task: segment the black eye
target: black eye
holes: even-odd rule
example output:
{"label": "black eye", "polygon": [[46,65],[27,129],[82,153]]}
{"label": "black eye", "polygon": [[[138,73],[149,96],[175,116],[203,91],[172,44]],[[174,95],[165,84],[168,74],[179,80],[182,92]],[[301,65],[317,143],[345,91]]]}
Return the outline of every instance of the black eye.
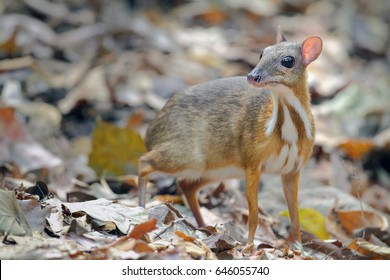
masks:
{"label": "black eye", "polygon": [[261,60],[263,55],[263,51],[261,51],[260,56],[260,60]]}
{"label": "black eye", "polygon": [[295,59],[291,56],[287,56],[283,58],[281,62],[282,65],[287,68],[291,68],[293,67],[295,63]]}

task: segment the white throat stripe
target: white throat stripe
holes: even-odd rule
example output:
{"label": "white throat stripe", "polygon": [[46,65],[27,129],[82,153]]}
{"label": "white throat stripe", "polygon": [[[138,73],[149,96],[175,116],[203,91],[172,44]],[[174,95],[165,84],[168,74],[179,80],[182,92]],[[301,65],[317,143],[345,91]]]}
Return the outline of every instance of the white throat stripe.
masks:
{"label": "white throat stripe", "polygon": [[[284,99],[291,105],[298,114],[304,124],[306,135],[308,139],[312,139],[312,135],[311,126],[308,116],[298,98],[294,95],[293,91],[284,85],[279,84],[276,86],[270,86],[269,89],[271,90],[274,104],[271,116],[266,125],[266,135],[269,136],[273,131],[276,125],[277,120],[279,101],[278,103],[279,98]],[[284,117],[284,121],[282,129],[282,137],[291,143],[295,142],[298,136],[297,131],[292,121],[288,110],[283,103]]]}
{"label": "white throat stripe", "polygon": [[267,123],[266,126],[266,135],[269,136],[273,131],[275,127],[277,121],[278,109],[278,98],[272,94],[272,97],[274,101],[274,104],[271,117]]}

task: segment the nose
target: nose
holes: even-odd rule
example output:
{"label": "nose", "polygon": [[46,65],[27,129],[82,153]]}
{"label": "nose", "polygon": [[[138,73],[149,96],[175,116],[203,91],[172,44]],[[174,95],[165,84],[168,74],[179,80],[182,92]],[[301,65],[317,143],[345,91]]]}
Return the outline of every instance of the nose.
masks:
{"label": "nose", "polygon": [[247,81],[251,83],[252,82],[260,82],[261,78],[260,75],[256,69],[252,70],[247,76]]}

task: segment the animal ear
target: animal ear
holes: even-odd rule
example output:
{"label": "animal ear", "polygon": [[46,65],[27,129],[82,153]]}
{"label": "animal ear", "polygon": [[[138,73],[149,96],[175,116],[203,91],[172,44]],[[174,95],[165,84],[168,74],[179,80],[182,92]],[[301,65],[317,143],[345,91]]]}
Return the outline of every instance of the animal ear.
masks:
{"label": "animal ear", "polygon": [[322,50],[322,41],[320,37],[317,36],[313,36],[308,38],[302,43],[301,48],[301,53],[303,60],[304,65],[307,65],[318,58]]}
{"label": "animal ear", "polygon": [[276,38],[276,44],[278,44],[278,43],[287,41],[287,40],[280,26],[278,26]]}

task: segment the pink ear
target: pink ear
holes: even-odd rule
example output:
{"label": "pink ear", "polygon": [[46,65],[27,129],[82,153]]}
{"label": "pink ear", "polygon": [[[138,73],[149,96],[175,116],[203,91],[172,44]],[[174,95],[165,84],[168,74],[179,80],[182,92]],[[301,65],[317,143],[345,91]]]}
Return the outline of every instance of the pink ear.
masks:
{"label": "pink ear", "polygon": [[320,54],[322,50],[322,41],[320,37],[316,36],[312,36],[307,39],[302,43],[301,52],[303,60],[304,65],[308,65],[309,64],[313,61],[317,59]]}

